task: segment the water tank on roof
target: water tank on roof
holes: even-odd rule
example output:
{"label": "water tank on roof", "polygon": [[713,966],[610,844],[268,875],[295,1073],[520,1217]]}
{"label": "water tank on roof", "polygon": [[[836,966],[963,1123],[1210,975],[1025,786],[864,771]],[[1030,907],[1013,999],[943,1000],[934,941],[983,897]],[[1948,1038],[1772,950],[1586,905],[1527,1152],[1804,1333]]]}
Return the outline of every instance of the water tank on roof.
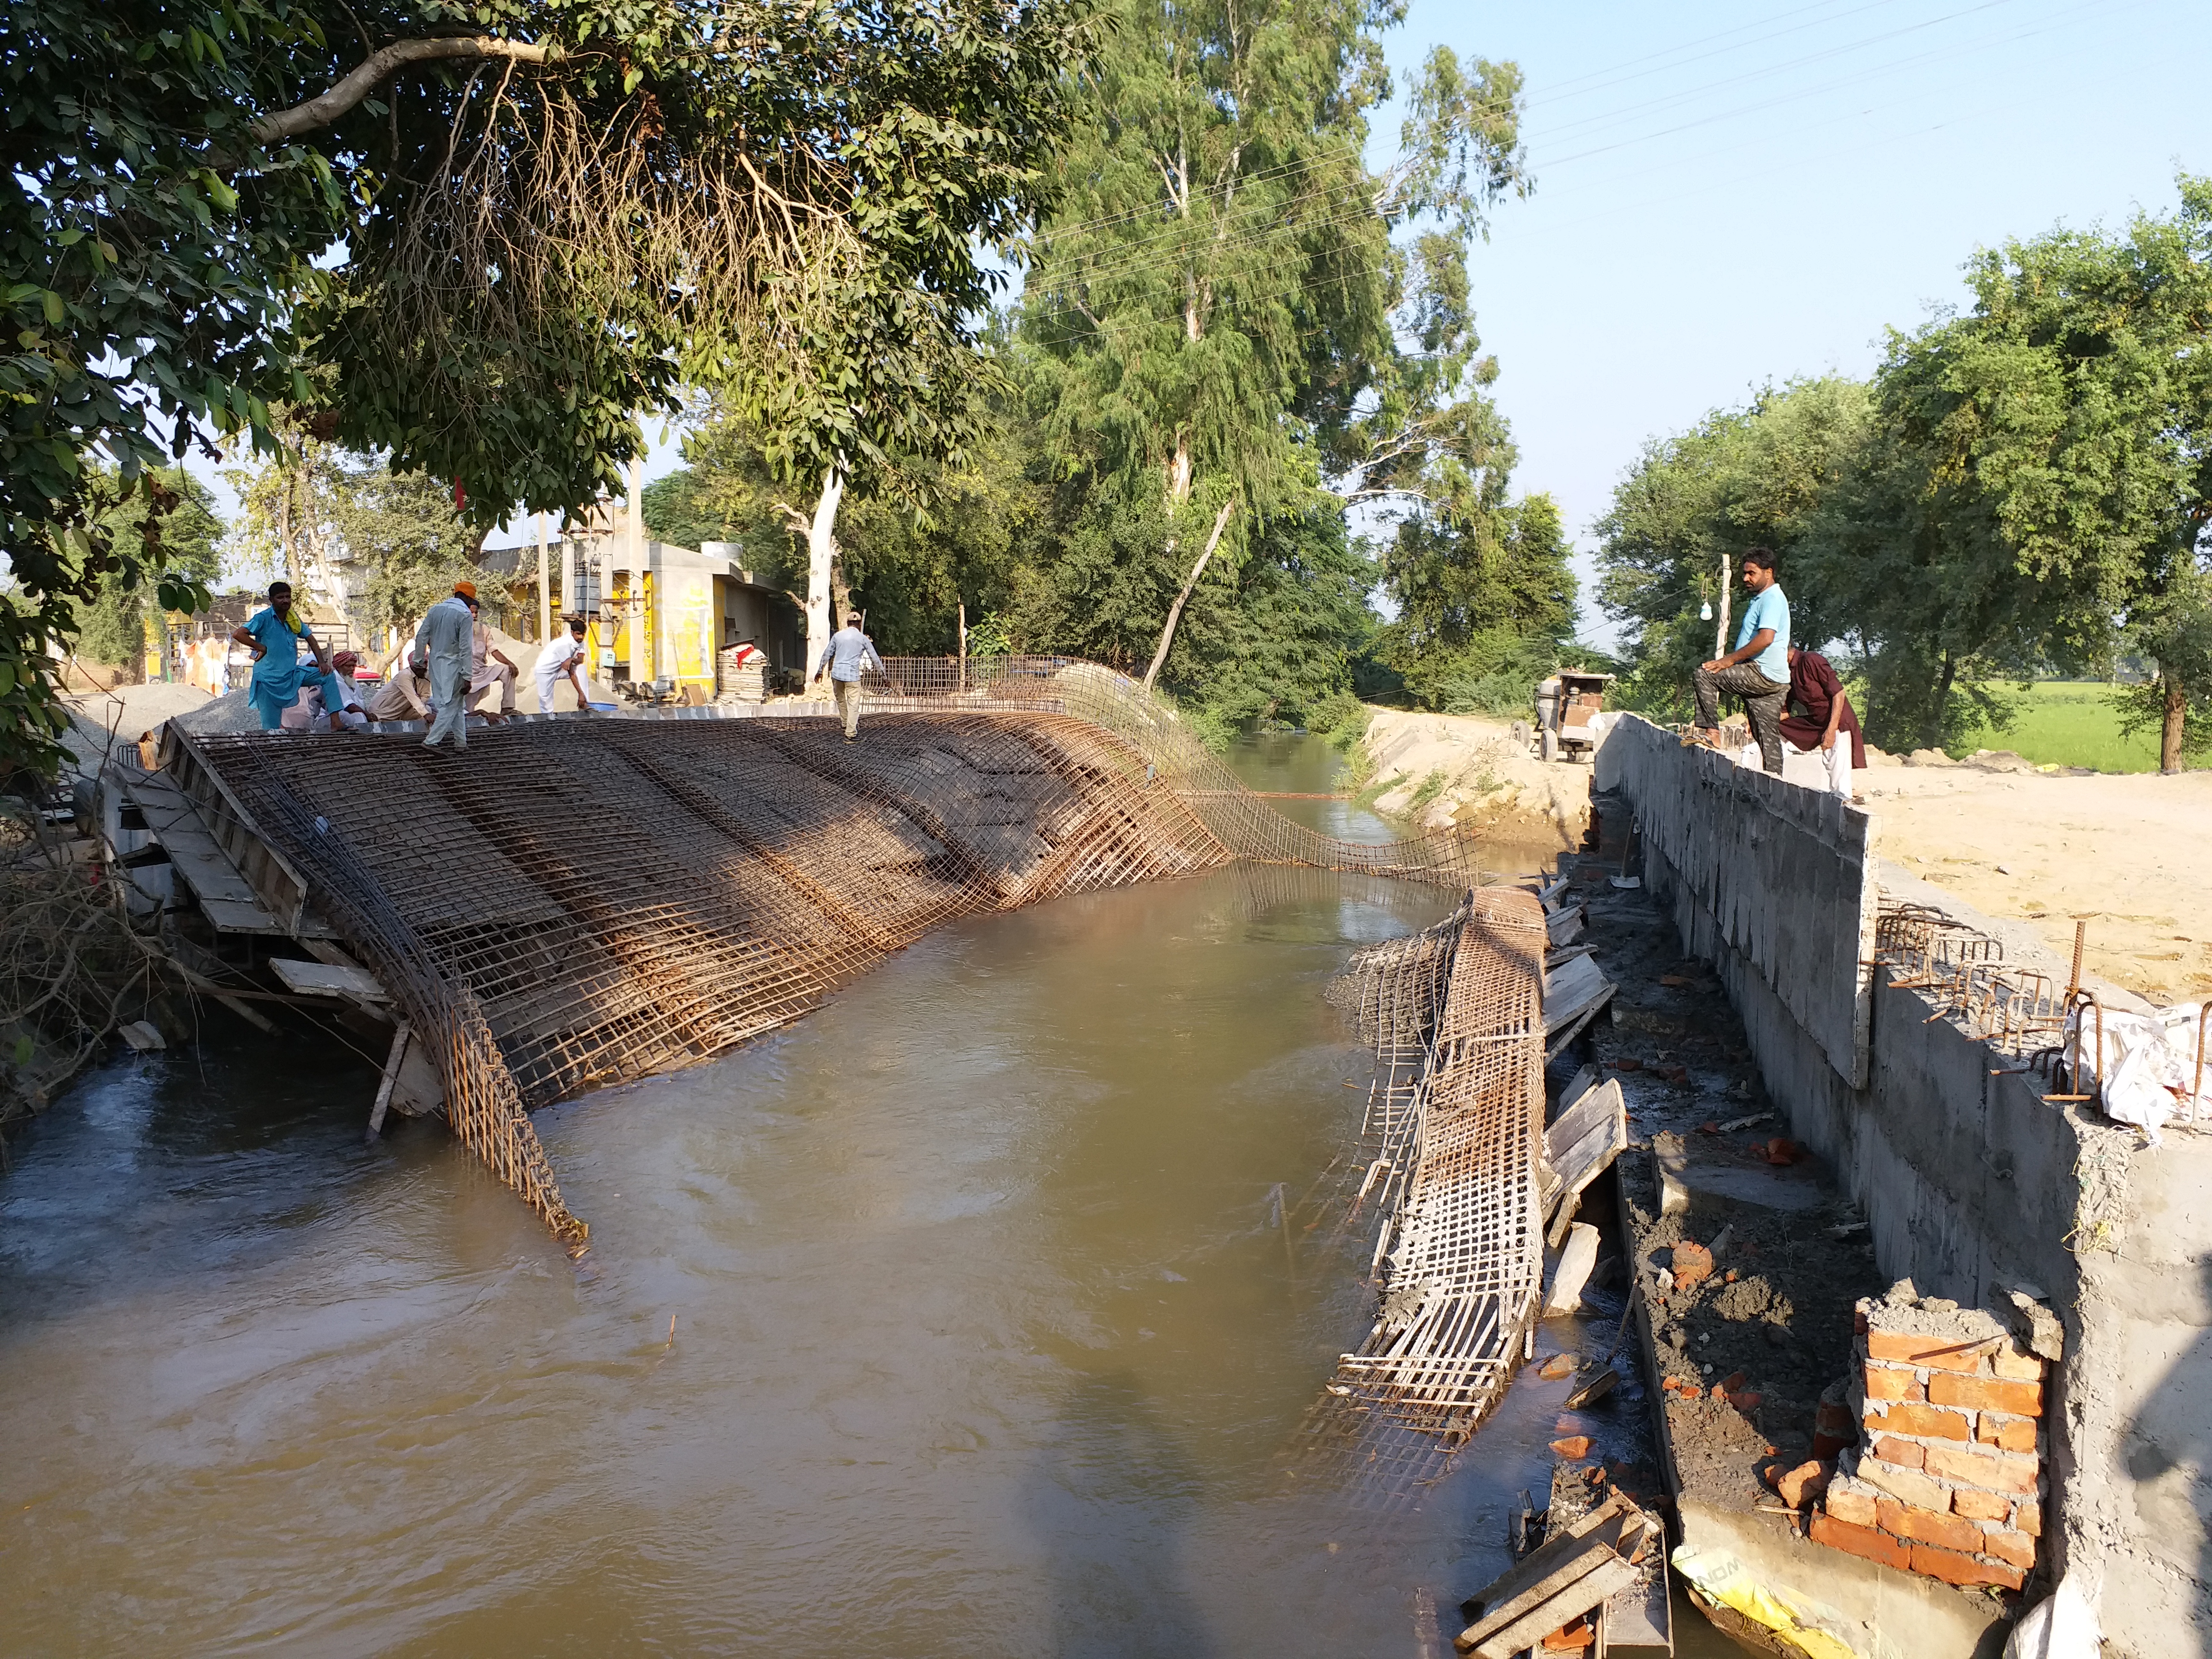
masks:
{"label": "water tank on roof", "polygon": [[744,549],[742,543],[732,541],[720,541],[709,540],[702,543],[700,550],[704,557],[725,559],[742,567]]}

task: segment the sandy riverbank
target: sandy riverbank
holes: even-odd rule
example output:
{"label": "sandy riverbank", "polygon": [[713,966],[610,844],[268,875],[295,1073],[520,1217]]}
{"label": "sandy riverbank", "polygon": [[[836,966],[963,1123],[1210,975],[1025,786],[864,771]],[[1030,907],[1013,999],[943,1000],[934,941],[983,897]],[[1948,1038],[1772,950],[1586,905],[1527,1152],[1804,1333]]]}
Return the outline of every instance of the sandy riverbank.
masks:
{"label": "sandy riverbank", "polygon": [[1386,785],[1375,803],[1377,811],[1431,830],[1452,826],[1515,842],[1546,841],[1561,850],[1579,845],[1588,817],[1591,767],[1577,762],[1545,763],[1532,757],[1507,722],[1479,718],[1409,712],[1370,706],[1370,721],[1363,743],[1372,767],[1370,787]]}

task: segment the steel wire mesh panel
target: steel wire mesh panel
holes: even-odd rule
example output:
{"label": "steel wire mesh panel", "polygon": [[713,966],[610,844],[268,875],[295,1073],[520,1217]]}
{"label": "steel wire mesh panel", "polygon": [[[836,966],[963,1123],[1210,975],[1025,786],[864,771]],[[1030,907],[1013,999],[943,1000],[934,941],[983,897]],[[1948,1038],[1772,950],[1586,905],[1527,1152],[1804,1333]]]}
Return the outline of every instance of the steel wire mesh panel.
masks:
{"label": "steel wire mesh panel", "polygon": [[189,740],[264,836],[308,874],[312,901],[387,984],[442,1073],[456,1133],[564,1230],[570,1222],[522,1109],[707,1058],[800,1016],[846,981],[951,916],[1216,866],[1230,854],[1132,750],[1095,726],[1063,714],[956,714],[876,718],[853,744],[827,720],[526,722],[477,736],[465,754],[436,754],[408,737],[209,736]]}
{"label": "steel wire mesh panel", "polygon": [[870,678],[871,708],[922,710],[960,706],[1073,714],[1120,738],[1144,758],[1150,774],[1180,795],[1224,847],[1240,858],[1417,879],[1463,887],[1483,883],[1475,843],[1454,831],[1375,844],[1346,841],[1288,820],[1246,787],[1230,768],[1194,735],[1175,711],[1127,676],[1091,662],[1062,657],[1007,657],[968,659],[964,680],[954,659],[889,658],[884,676]]}
{"label": "steel wire mesh panel", "polygon": [[1469,843],[1455,835],[1376,845],[1343,842],[1290,823],[1259,800],[1167,710],[1121,674],[1066,659],[999,659],[969,668],[898,658],[855,742],[823,716],[738,707],[642,720],[541,718],[477,734],[463,754],[428,750],[411,735],[211,735],[184,738],[261,835],[310,874],[310,899],[386,982],[441,1066],[457,1133],[563,1231],[583,1231],[562,1205],[524,1109],[711,1056],[805,1014],[839,986],[951,917],[1213,867],[1236,858],[1465,885],[1477,878]]}
{"label": "steel wire mesh panel", "polygon": [[1367,1127],[1386,1185],[1376,1259],[1386,1265],[1376,1322],[1358,1352],[1341,1357],[1335,1378],[1304,1425],[1304,1458],[1386,1502],[1409,1499],[1439,1476],[1505,1390],[1519,1359],[1541,1286],[1542,1248],[1536,1167],[1543,1115],[1542,964],[1546,938],[1542,908],[1530,893],[1494,887],[1474,890],[1453,919],[1354,966],[1352,991],[1378,1058],[1378,1088]]}

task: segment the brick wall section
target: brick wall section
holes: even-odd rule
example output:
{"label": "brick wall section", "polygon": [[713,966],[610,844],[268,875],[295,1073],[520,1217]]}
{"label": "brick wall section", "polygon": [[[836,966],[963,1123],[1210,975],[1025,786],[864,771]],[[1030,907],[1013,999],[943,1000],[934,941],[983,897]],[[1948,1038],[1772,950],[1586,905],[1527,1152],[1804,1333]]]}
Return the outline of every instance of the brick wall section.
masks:
{"label": "brick wall section", "polygon": [[1815,1540],[1881,1563],[1962,1585],[2019,1589],[2036,1562],[2045,1497],[2044,1361],[2021,1346],[2005,1325],[1987,1313],[1940,1301],[1921,1301],[1902,1285],[1881,1300],[1859,1303],[1855,1382],[1845,1402],[1857,1419],[1858,1446],[1844,1453],[1810,1530]]}

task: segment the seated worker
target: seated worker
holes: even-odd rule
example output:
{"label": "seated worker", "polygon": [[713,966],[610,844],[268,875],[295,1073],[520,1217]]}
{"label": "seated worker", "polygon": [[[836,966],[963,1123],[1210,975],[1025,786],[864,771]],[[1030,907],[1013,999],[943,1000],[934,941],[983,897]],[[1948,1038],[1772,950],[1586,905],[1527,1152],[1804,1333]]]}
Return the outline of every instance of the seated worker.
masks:
{"label": "seated worker", "polygon": [[1700,665],[1692,675],[1697,716],[1684,742],[1710,747],[1717,744],[1719,694],[1729,691],[1741,697],[1766,773],[1779,776],[1784,768],[1780,720],[1789,689],[1788,651],[1791,642],[1790,608],[1775,572],[1775,554],[1765,548],[1753,548],[1742,556],[1741,580],[1753,597],[1743,613],[1735,650]]}
{"label": "seated worker", "polygon": [[331,659],[331,672],[325,678],[321,690],[321,706],[331,731],[362,730],[368,726],[368,717],[352,677],[360,662],[357,654],[349,650],[337,653]]}
{"label": "seated worker", "polygon": [[1832,792],[1848,801],[1853,797],[1851,771],[1866,768],[1864,743],[1859,720],[1832,665],[1822,654],[1791,646],[1787,653],[1790,676],[1788,701],[1803,713],[1785,716],[1780,722],[1781,735],[1797,752],[1821,752]]}
{"label": "seated worker", "polygon": [[479,601],[472,591],[463,595],[456,589],[472,617],[471,639],[471,673],[464,702],[473,708],[481,701],[479,694],[487,694],[496,686],[501,695],[496,712],[478,708],[475,710],[496,725],[515,712],[517,665],[491,644],[489,628],[481,620]]}
{"label": "seated worker", "polygon": [[293,705],[281,711],[280,729],[288,732],[310,732],[324,729],[324,708],[322,680],[310,673],[304,675],[300,690]]}
{"label": "seated worker", "polygon": [[589,699],[583,676],[586,671],[586,619],[580,615],[565,617],[566,630],[548,641],[534,665],[533,675],[540,713],[554,713],[555,690],[564,676],[574,690],[578,712],[589,713]]}
{"label": "seated worker", "polygon": [[432,718],[427,653],[416,651],[410,655],[404,652],[397,654],[387,666],[386,680],[368,703],[366,712],[371,721],[396,722],[415,720],[428,721]]}

